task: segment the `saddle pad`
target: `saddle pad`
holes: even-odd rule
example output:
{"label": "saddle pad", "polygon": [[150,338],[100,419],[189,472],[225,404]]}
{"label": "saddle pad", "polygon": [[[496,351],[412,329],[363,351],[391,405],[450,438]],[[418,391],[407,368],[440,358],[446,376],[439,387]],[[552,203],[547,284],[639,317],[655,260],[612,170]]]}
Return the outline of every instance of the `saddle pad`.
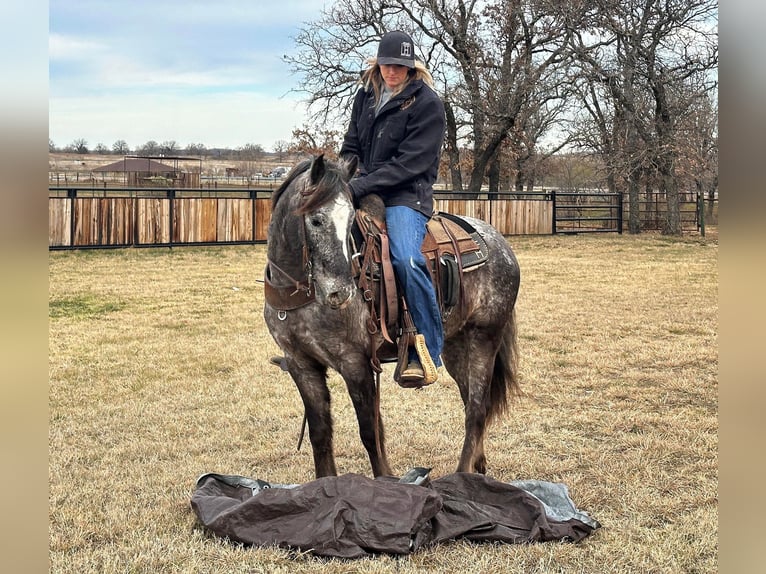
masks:
{"label": "saddle pad", "polygon": [[464,272],[485,263],[488,257],[488,248],[486,243],[480,235],[467,221],[453,214],[440,212],[434,214],[427,224],[427,233],[420,250],[430,261],[446,254],[451,254],[460,262],[460,266]]}

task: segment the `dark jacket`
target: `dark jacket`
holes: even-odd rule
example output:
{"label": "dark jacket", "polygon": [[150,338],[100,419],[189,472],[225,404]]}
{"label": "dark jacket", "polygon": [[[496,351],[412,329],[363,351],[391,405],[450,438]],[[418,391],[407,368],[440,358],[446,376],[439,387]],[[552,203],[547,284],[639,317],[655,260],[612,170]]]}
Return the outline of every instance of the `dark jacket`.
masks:
{"label": "dark jacket", "polygon": [[388,100],[376,117],[374,91],[361,88],[356,94],[352,109],[351,119],[340,153],[342,157],[358,156],[360,163],[360,174],[349,183],[357,200],[371,192],[381,196],[386,206],[404,205],[412,208],[430,217],[433,211],[433,184],[437,178],[440,154],[444,138],[446,121],[443,103],[434,91],[421,80],[412,80],[402,92]]}

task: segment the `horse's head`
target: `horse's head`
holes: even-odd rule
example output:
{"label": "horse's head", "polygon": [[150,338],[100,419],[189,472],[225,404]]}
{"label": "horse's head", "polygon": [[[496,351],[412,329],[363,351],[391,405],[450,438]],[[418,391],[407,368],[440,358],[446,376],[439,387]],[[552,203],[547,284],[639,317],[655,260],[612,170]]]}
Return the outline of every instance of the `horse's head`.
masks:
{"label": "horse's head", "polygon": [[355,293],[356,285],[352,274],[351,257],[348,238],[354,215],[353,201],[347,184],[357,167],[357,162],[328,161],[321,154],[311,162],[310,168],[304,171],[302,184],[296,181],[300,199],[296,213],[302,220],[309,280],[319,302],[336,309],[344,307]]}

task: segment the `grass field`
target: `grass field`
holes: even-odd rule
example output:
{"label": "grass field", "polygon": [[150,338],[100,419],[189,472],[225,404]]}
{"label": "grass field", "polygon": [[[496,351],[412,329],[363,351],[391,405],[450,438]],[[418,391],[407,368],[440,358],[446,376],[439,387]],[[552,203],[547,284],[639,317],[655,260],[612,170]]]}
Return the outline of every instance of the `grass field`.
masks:
{"label": "grass field", "polygon": [[[264,246],[57,252],[49,253],[49,413],[50,551],[51,573],[112,572],[345,572],[678,573],[716,572],[718,559],[718,243],[716,237],[604,236],[510,237],[523,273],[517,310],[523,395],[506,419],[490,429],[487,442],[488,474],[498,480],[537,479],[566,483],[576,504],[604,525],[581,544],[498,545],[455,542],[428,548],[402,559],[386,556],[350,562],[324,560],[275,548],[244,548],[213,537],[200,528],[188,503],[196,478],[203,472],[238,474],[278,482],[305,482],[314,478],[310,447],[295,450],[303,416],[299,398],[291,379],[266,361],[277,350],[262,321]],[[382,383],[382,409],[388,440],[389,458],[397,474],[417,465],[431,466],[434,478],[454,471],[462,439],[462,407],[454,383],[446,379],[419,391],[400,389],[391,379],[388,365]],[[335,446],[339,471],[370,474],[349,399],[338,376],[330,376],[336,425]]]}

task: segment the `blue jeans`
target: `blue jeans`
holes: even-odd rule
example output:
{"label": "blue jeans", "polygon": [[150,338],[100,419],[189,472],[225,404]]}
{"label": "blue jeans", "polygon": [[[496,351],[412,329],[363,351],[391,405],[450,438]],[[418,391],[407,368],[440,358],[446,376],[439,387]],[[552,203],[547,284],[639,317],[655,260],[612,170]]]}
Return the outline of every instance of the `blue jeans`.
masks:
{"label": "blue jeans", "polygon": [[[389,239],[391,260],[414,324],[418,332],[424,336],[429,353],[438,368],[441,364],[441,356],[444,339],[441,315],[434,288],[425,258],[421,252],[421,246],[426,233],[427,216],[406,206],[386,207],[386,223]],[[410,360],[414,357],[411,349]]]}

